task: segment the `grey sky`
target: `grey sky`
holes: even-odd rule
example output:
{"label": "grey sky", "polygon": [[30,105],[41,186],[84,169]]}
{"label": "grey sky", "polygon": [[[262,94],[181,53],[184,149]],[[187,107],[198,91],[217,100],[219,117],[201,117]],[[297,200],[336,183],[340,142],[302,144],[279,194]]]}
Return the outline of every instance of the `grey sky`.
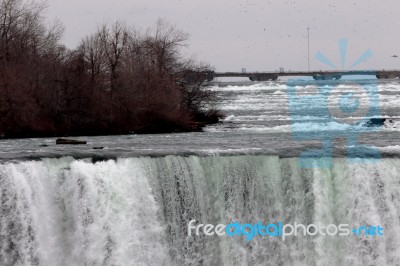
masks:
{"label": "grey sky", "polygon": [[307,70],[307,27],[310,27],[311,57],[311,69],[331,69],[315,59],[316,52],[321,51],[337,65],[341,67],[338,39],[349,39],[347,65],[351,65],[366,49],[371,49],[375,55],[357,68],[362,69],[400,69],[400,58],[392,58],[393,53],[400,55],[400,2],[396,0],[353,0],[349,1],[343,0],[296,0],[269,1],[255,0],[206,0],[200,1],[180,0],[48,0],[49,8],[47,14],[48,19],[57,18],[63,22],[66,28],[63,42],[70,48],[75,47],[83,36],[94,32],[99,24],[120,20],[129,25],[144,29],[155,24],[158,18],[164,18],[190,34],[190,42],[187,52],[212,65],[219,71],[239,71],[243,66],[250,70],[275,70],[281,67],[294,70]]}

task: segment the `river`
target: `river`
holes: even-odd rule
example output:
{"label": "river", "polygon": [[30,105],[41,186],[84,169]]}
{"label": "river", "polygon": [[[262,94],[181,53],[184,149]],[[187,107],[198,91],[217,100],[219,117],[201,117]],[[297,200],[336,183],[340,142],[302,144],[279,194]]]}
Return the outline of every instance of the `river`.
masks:
{"label": "river", "polygon": [[[210,86],[218,98],[217,107],[227,115],[221,123],[207,127],[204,132],[177,134],[82,137],[89,145],[71,146],[55,145],[55,138],[0,140],[0,265],[400,265],[400,121],[400,82],[396,80],[345,80],[338,82],[297,80],[272,82],[221,82]],[[242,236],[224,236],[188,235],[188,223],[192,220],[202,224],[257,223],[348,224],[350,228],[361,226],[382,226],[385,235],[341,235],[288,236],[286,240],[276,237],[259,235],[248,241]],[[334,109],[349,114],[347,121],[332,118],[329,114]],[[368,120],[381,117],[388,118],[383,126],[370,126]],[[369,111],[357,113],[354,108]],[[321,164],[320,157],[329,163]]]}

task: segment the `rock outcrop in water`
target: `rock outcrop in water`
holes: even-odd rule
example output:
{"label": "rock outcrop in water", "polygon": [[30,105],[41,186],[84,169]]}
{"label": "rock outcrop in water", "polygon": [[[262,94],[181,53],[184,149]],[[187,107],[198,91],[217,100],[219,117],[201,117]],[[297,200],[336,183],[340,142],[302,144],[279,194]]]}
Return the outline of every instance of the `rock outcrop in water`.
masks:
{"label": "rock outcrop in water", "polygon": [[61,139],[57,139],[56,142],[57,145],[84,145],[88,143],[85,141],[72,139],[68,139],[60,138]]}
{"label": "rock outcrop in water", "polygon": [[396,128],[400,127],[400,122],[398,119],[388,118],[370,118],[364,125],[364,126],[369,127],[379,127],[392,128]]}
{"label": "rock outcrop in water", "polygon": [[385,121],[388,119],[385,118],[370,118],[364,125],[364,126],[371,127],[381,127],[385,125]]}

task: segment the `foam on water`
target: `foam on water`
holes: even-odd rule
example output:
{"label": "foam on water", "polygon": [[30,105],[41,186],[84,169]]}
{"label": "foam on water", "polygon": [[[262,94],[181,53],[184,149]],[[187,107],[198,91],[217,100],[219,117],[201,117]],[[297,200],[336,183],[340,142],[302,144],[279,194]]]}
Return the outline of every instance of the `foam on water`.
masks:
{"label": "foam on water", "polygon": [[152,189],[145,177],[146,161],[138,159],[121,159],[117,161],[100,162],[95,164],[83,161],[76,161],[71,158],[62,159],[45,159],[41,161],[24,162],[13,164],[9,163],[0,165],[0,197],[2,201],[0,212],[0,265],[152,265],[161,265],[168,262],[167,249],[163,241],[164,229],[158,215],[158,207],[152,194]]}
{"label": "foam on water", "polygon": [[[69,158],[0,164],[0,265],[6,265],[237,265],[396,265],[400,260],[400,221],[398,215],[400,208],[399,176],[400,172],[400,159],[385,159],[375,164],[348,164],[345,159],[334,159],[334,166],[331,170],[309,169],[300,169],[297,159],[281,159],[276,156],[225,156],[191,157],[168,156],[160,158],[137,158],[113,160],[95,163]],[[281,221],[287,223],[320,224],[381,225],[384,229],[385,237],[331,236],[308,236],[290,237],[285,241],[272,237],[257,237],[249,242],[242,237],[187,236],[187,223],[195,218],[198,223],[225,224],[236,221],[243,223],[274,223]]]}
{"label": "foam on water", "polygon": [[[227,123],[235,122],[237,125],[234,129],[229,127],[211,128],[212,132],[226,132],[230,130],[237,130],[257,133],[262,132],[266,133],[279,131],[286,132],[295,131],[299,132],[324,131],[358,131],[362,129],[357,124],[356,126],[328,121],[328,117],[321,117],[318,102],[322,102],[326,100],[326,96],[315,94],[318,87],[331,92],[331,85],[317,84],[309,84],[309,82],[296,86],[298,94],[306,96],[311,95],[315,98],[316,104],[310,104],[307,98],[298,97],[290,103],[291,112],[295,114],[290,116],[287,93],[287,87],[284,82],[278,83],[260,83],[252,85],[219,87],[220,93],[224,94],[223,100],[219,103],[219,108],[229,116],[223,121]],[[388,83],[382,82],[377,85],[379,91],[380,111],[383,118],[395,118],[397,113],[396,110],[400,111],[400,102],[396,93],[400,92],[400,84],[394,82]],[[357,85],[347,80],[345,83],[337,85],[336,88],[340,89],[340,94],[354,93],[356,96],[361,108],[369,105],[369,96],[365,91],[357,89]],[[398,127],[392,124],[382,130],[399,131]],[[328,108],[339,108],[337,103],[331,103]],[[374,86],[365,81],[363,86]],[[355,121],[361,117],[353,117]],[[296,115],[296,111],[302,114]],[[338,92],[334,93],[339,96]]]}

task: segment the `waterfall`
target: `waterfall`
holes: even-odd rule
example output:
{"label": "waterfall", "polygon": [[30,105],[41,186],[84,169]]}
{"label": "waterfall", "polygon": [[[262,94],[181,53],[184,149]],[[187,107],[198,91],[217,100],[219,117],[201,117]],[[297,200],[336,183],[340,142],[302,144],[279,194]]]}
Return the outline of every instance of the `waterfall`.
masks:
{"label": "waterfall", "polygon": [[[332,169],[300,169],[297,158],[280,158],[276,156],[248,155],[244,156],[179,156],[127,158],[106,161],[76,160],[71,157],[33,161],[0,163],[0,265],[224,265],[398,265],[400,258],[400,159],[385,158],[376,163],[349,164],[344,158],[334,158]],[[302,236],[288,236],[284,242],[281,238],[256,236],[249,242],[243,237],[188,235],[188,222],[195,219],[197,223],[218,225],[238,221],[242,223],[274,223],[280,221],[284,223],[321,224],[349,224],[350,228],[363,225],[370,226],[381,225],[384,229],[384,236]]]}

